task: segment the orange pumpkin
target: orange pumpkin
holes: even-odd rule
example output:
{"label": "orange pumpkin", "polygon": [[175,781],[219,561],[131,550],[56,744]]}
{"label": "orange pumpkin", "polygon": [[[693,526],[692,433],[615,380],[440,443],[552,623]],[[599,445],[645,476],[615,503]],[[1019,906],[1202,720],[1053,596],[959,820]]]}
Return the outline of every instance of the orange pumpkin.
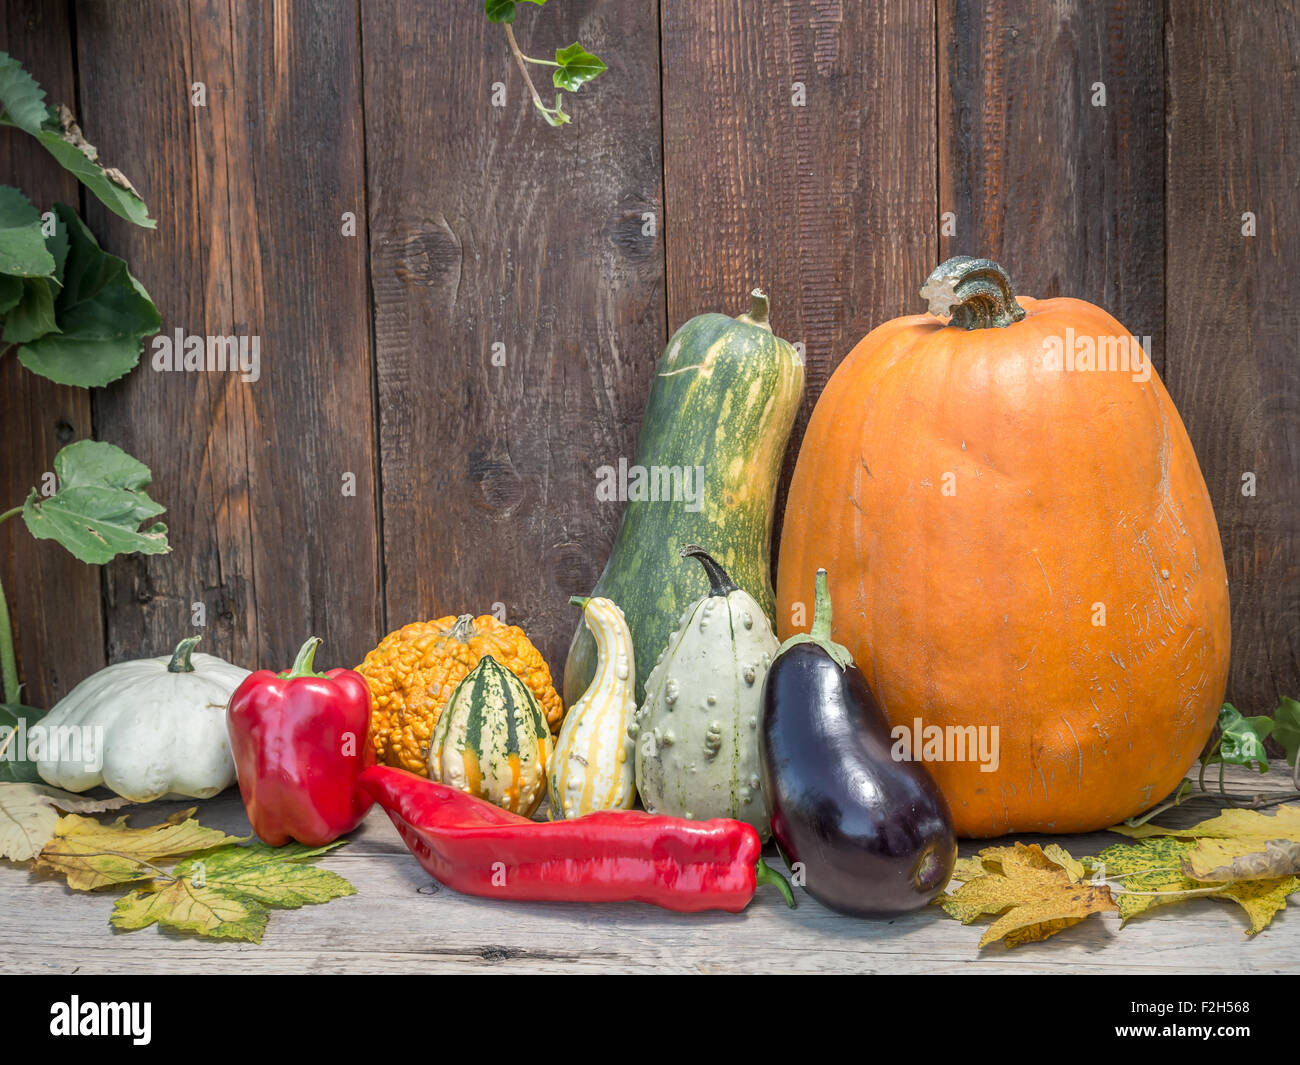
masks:
{"label": "orange pumpkin", "polygon": [[[1029,832],[1081,832],[1108,826],[1153,806],[1176,787],[1210,735],[1225,692],[1230,637],[1226,573],[1214,514],[1190,441],[1170,397],[1123,327],[1102,309],[1077,299],[1017,299],[997,264],[961,257],[939,266],[922,290],[932,314],[895,319],[870,332],[836,370],[817,404],[801,446],[788,500],[779,558],[776,612],[782,639],[805,626],[817,568],[830,571],[836,640],[849,647],[894,727],[924,756],[951,807],[958,834],[976,837]],[[983,725],[990,754],[996,727],[997,760],[959,757],[958,743],[980,738],[965,727]]]}

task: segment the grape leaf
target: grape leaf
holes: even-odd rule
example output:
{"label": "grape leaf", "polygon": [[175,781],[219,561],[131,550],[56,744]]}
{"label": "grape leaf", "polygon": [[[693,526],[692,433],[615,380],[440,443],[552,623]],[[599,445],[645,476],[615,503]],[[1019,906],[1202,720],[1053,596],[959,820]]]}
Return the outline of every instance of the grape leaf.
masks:
{"label": "grape leaf", "polygon": [[514,21],[516,14],[516,2],[527,2],[536,4],[540,6],[545,4],[548,0],[485,0],[484,8],[486,16],[490,21],[500,23],[510,23]]}
{"label": "grape leaf", "polygon": [[1168,836],[1183,839],[1199,839],[1203,838],[1236,839],[1253,838],[1262,841],[1269,839],[1294,838],[1300,833],[1300,805],[1287,804],[1280,806],[1271,814],[1256,810],[1228,809],[1214,817],[1185,828],[1162,827],[1150,824],[1134,827],[1126,825],[1112,826],[1108,831],[1136,839],[1144,839],[1156,836]]}
{"label": "grape leaf", "polygon": [[313,848],[294,843],[275,849],[259,841],[245,846],[225,846],[179,862],[169,876],[156,878],[145,886],[134,889],[117,902],[110,922],[116,927],[133,931],[154,924],[215,938],[234,939],[260,943],[272,908],[297,908],[355,894],[356,890],[346,879],[331,871],[300,863],[340,846],[343,841]]}
{"label": "grape leaf", "polygon": [[1243,881],[1229,884],[1205,884],[1192,879],[1183,870],[1183,861],[1199,845],[1193,840],[1161,836],[1144,839],[1136,844],[1117,844],[1102,850],[1094,860],[1105,877],[1121,882],[1114,891],[1123,923],[1155,907],[1198,898],[1214,898],[1234,902],[1246,912],[1249,922],[1247,935],[1254,935],[1266,928],[1275,914],[1286,907],[1288,896],[1300,888],[1300,877],[1292,876]]}
{"label": "grape leaf", "polygon": [[68,445],[55,455],[54,466],[59,487],[53,496],[41,497],[34,488],[23,505],[23,518],[31,534],[38,538],[56,540],[83,562],[103,564],[120,553],[162,554],[169,551],[165,525],[158,523],[144,529],[137,529],[141,522],[162,513],[166,508],[150,499],[144,490],[151,481],[150,469],[112,444],[87,440]]}
{"label": "grape leaf", "polygon": [[193,817],[196,807],[170,815],[162,824],[140,828],[129,827],[124,816],[105,826],[93,818],[69,814],[59,820],[51,840],[42,848],[36,864],[36,870],[64,875],[70,888],[88,891],[111,885],[154,878],[159,872],[154,862],[241,841],[219,830],[203,827]]}
{"label": "grape leaf", "polygon": [[[24,739],[28,730],[44,716],[46,711],[17,704],[0,703],[0,782],[16,782],[39,783],[43,780],[39,775],[35,762],[28,759],[25,745],[20,746],[20,741]],[[20,727],[25,721],[25,725],[20,734]]]}
{"label": "grape leaf", "polygon": [[0,119],[35,136],[48,115],[44,91],[35,80],[22,66],[20,62],[5,52],[0,52]]}
{"label": "grape leaf", "polygon": [[1278,707],[1274,713],[1274,726],[1271,737],[1283,748],[1287,764],[1294,766],[1300,749],[1300,702],[1287,697],[1282,697]]}
{"label": "grape leaf", "polygon": [[47,247],[42,230],[41,215],[20,190],[7,186],[0,186],[0,273],[17,277],[48,277],[54,275],[55,261]]}
{"label": "grape leaf", "polygon": [[1221,709],[1219,719],[1222,736],[1218,757],[1210,760],[1211,764],[1220,761],[1228,764],[1248,766],[1257,763],[1260,773],[1266,772],[1268,767],[1267,753],[1264,744],[1273,727],[1272,718],[1265,716],[1244,717],[1232,704],[1225,703]]}
{"label": "grape leaf", "polygon": [[59,810],[89,812],[118,809],[128,801],[117,797],[105,800],[86,798],[45,785],[23,782],[0,783],[0,856],[15,861],[25,861],[37,856],[54,834],[59,821]]}
{"label": "grape leaf", "polygon": [[[19,360],[30,370],[61,384],[83,387],[100,387],[123,376],[138,363],[145,338],[158,333],[162,317],[144,289],[130,273],[124,261],[103,251],[74,211],[61,203],[54,208],[68,245],[62,261],[62,288],[53,304],[58,329],[20,347]],[[62,253],[56,242],[54,258]]]}
{"label": "grape leaf", "polygon": [[1047,938],[1086,919],[1090,915],[1117,909],[1106,886],[1072,882],[1073,866],[1082,866],[1058,846],[1054,857],[1050,857],[1037,845],[1015,844],[1009,847],[987,848],[979,853],[986,873],[963,884],[952,895],[941,895],[936,902],[950,915],[966,925],[982,916],[999,915],[979,941],[980,948],[1002,938],[1008,948]]}
{"label": "grape leaf", "polygon": [[62,105],[57,110],[51,109],[40,129],[33,135],[64,168],[74,175],[88,190],[117,215],[143,228],[156,228],[156,221],[149,216],[147,207],[133,186],[118,169],[102,167],[98,159],[98,150],[84,138],[70,111]]}
{"label": "grape leaf", "polygon": [[21,290],[19,302],[5,315],[2,341],[6,344],[27,344],[48,334],[59,332],[55,309],[55,287],[49,279],[38,277],[25,277],[21,280]]}
{"label": "grape leaf", "polygon": [[555,52],[555,60],[558,66],[553,73],[553,83],[556,88],[571,91],[576,91],[608,69],[605,63],[596,56],[585,50],[579,42],[575,42],[569,46]]}

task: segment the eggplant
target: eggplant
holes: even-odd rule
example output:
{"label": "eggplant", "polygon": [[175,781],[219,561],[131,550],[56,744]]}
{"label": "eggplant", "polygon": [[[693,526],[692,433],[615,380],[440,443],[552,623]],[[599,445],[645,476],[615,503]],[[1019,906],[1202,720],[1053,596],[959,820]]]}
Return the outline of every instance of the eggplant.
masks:
{"label": "eggplant", "polygon": [[825,569],[817,572],[815,610],[811,633],[792,636],[780,649],[766,677],[759,749],[762,786],[770,806],[772,834],[783,858],[797,875],[801,862],[804,890],[829,908],[854,916],[892,916],[924,906],[948,883],[957,856],[951,813],[939,788],[921,763],[893,759],[890,728],[884,713],[847,649],[831,640],[831,606]]}

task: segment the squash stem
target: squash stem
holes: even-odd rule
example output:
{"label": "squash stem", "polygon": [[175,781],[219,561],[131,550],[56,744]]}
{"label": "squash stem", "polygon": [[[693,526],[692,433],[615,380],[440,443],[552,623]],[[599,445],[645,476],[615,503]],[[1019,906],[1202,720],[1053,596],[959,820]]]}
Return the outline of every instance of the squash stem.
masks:
{"label": "squash stem", "polygon": [[14,640],[9,610],[2,584],[0,584],[0,676],[3,680],[4,702],[12,704],[18,703],[20,696],[20,685],[15,653]]}
{"label": "squash stem", "polygon": [[710,584],[709,596],[714,597],[725,597],[739,588],[720,564],[701,548],[695,545],[688,544],[681,547],[680,554],[682,558],[694,557],[702,564]]}
{"label": "squash stem", "polygon": [[770,304],[768,296],[761,288],[754,288],[751,292],[751,309],[746,317],[750,323],[770,330],[769,316],[770,312]]}
{"label": "squash stem", "polygon": [[167,667],[168,673],[184,673],[193,672],[194,668],[191,661],[191,656],[194,649],[201,640],[201,634],[181,640],[176,647]]}
{"label": "squash stem", "polygon": [[780,873],[772,868],[760,857],[756,865],[756,886],[769,885],[777,888],[782,895],[788,907],[792,909],[797,908],[792,890],[786,878]]}
{"label": "squash stem", "polygon": [[313,667],[316,650],[322,642],[321,638],[312,636],[308,638],[299,651],[292,667],[289,671],[279,674],[281,678],[290,679],[308,677],[323,677],[323,673],[315,672]]}
{"label": "squash stem", "polygon": [[571,605],[576,605],[585,609],[586,605],[590,601],[590,597],[575,596],[571,596],[569,600]]}

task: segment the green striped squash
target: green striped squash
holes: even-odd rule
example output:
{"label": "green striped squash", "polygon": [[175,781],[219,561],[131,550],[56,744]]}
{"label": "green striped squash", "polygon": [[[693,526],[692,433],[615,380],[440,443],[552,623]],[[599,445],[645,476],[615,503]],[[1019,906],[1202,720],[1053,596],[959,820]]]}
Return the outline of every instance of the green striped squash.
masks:
{"label": "green striped squash", "polygon": [[546,769],[553,743],[546,717],[535,697],[522,681],[490,655],[485,655],[471,672],[454,689],[439,718],[431,743],[428,764],[430,778],[486,800],[512,812],[529,817],[537,808],[546,792]]}
{"label": "green striped squash", "polygon": [[[674,334],[659,361],[640,432],[634,467],[649,473],[679,470],[704,471],[687,499],[634,499],[629,475],[627,500],[610,558],[591,596],[609,598],[621,606],[632,636],[636,665],[636,699],[643,701],[647,675],[676,629],[684,609],[707,593],[709,585],[699,567],[684,567],[678,552],[685,543],[706,543],[736,582],[755,599],[770,622],[774,622],[775,599],[770,575],[770,548],[776,493],[786,447],[804,389],[804,362],[794,346],[774,335],[768,321],[768,300],[760,290],[753,291],[751,313],[734,318],[715,312],[692,317]],[[579,624],[571,643],[564,673],[564,702],[571,706],[590,685],[596,670],[596,643],[585,624]]]}

